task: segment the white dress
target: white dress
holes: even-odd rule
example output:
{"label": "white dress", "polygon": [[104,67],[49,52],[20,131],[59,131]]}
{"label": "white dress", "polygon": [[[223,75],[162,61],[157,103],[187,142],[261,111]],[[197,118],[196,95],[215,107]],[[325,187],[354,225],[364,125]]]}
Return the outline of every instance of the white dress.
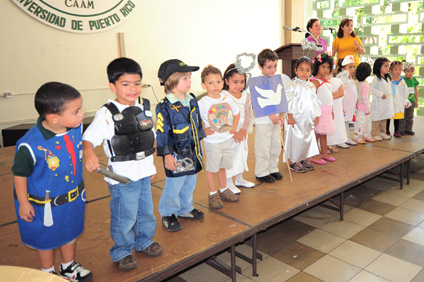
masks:
{"label": "white dress", "polygon": [[356,86],[354,82],[351,78],[347,77],[349,76],[349,72],[346,70],[337,75],[337,78],[341,79],[343,83],[344,91],[343,102],[344,116],[344,120],[347,121],[352,121],[356,106],[357,94],[357,90]]}
{"label": "white dress", "polygon": [[319,151],[314,131],[314,119],[321,116],[321,103],[316,94],[316,89],[313,83],[296,78],[285,88],[288,104],[288,113],[292,114],[295,121],[295,125],[287,125],[287,117],[285,120],[285,148],[287,153],[287,157],[293,162],[297,162],[319,154]]}
{"label": "white dress", "polygon": [[[327,136],[327,143],[329,146],[334,145],[345,143],[348,139],[347,139],[345,123],[344,115],[343,110],[343,100],[344,96],[339,98],[335,99],[334,98],[333,103],[334,121],[335,133]],[[337,91],[342,84],[341,80],[337,78],[331,78],[330,82],[331,86],[331,91],[333,92]]]}
{"label": "white dress", "polygon": [[408,107],[410,104],[408,99],[409,91],[408,87],[402,77],[400,77],[400,81],[398,82],[391,81],[392,89],[394,96],[393,103],[394,101],[394,113],[404,113],[405,107]]}
{"label": "white dress", "polygon": [[[381,121],[386,119],[390,119],[394,117],[394,113],[393,94],[391,86],[391,80],[387,81],[384,79],[379,79],[378,77],[374,77],[371,86],[372,99],[371,108],[371,121]],[[388,97],[385,99],[381,99],[384,93]]]}

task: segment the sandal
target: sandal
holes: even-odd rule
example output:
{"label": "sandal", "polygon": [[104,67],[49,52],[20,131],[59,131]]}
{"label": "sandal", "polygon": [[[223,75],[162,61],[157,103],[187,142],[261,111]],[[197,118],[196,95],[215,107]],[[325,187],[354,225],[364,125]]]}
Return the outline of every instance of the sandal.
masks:
{"label": "sandal", "polygon": [[330,153],[336,153],[340,151],[334,147],[330,146],[327,147],[328,151],[330,151]]}

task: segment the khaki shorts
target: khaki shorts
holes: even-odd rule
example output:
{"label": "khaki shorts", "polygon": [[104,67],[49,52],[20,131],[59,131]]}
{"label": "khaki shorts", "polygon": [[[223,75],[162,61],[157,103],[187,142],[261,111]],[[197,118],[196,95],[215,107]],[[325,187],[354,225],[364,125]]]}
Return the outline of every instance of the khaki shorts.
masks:
{"label": "khaki shorts", "polygon": [[217,173],[221,169],[231,169],[234,163],[233,159],[232,144],[232,139],[219,143],[210,143],[204,142],[204,146],[206,155],[206,170],[213,173]]}

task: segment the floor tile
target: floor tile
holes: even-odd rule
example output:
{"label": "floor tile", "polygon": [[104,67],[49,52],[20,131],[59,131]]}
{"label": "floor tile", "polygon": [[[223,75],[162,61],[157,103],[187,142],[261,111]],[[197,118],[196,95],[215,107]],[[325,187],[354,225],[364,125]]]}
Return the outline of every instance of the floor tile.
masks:
{"label": "floor tile", "polygon": [[401,238],[402,237],[414,228],[414,226],[400,221],[385,217],[382,217],[382,218],[370,225],[369,228],[385,233],[397,238]]}
{"label": "floor tile", "polygon": [[263,232],[258,234],[257,239],[257,249],[261,252],[266,253],[264,254],[270,255],[292,243],[294,240],[284,236],[281,236],[280,232],[276,229],[271,228]]}
{"label": "floor tile", "polygon": [[246,274],[251,273],[251,269],[247,269],[244,273],[248,278],[254,281],[258,281],[263,282],[263,281],[272,282],[272,281],[279,282],[287,280],[299,272],[300,271],[274,258],[269,256],[258,264],[258,270],[259,276],[257,277],[249,276]]}
{"label": "floor tile", "polygon": [[[236,246],[236,251],[248,257],[252,257],[252,249],[251,247],[246,245],[247,244],[244,244]],[[231,265],[231,254],[228,252],[224,252],[218,256],[218,258],[225,262],[227,265]],[[241,259],[236,257],[236,263],[243,271],[251,266],[251,264]]]}
{"label": "floor tile", "polygon": [[424,201],[419,200],[415,199],[409,199],[409,200],[402,204],[400,207],[417,212],[422,213],[424,213]]}
{"label": "floor tile", "polygon": [[339,218],[339,212],[330,210],[326,208],[318,206],[313,208],[312,208],[294,217],[295,220],[299,221],[312,226],[318,228],[324,225],[329,222],[340,219]]}
{"label": "floor tile", "polygon": [[360,268],[354,266],[333,257],[326,255],[310,266],[303,271],[307,273],[324,281],[329,282],[339,282],[348,281],[355,275],[360,272]]}
{"label": "floor tile", "polygon": [[382,191],[362,185],[360,185],[346,192],[345,193],[344,203],[349,206],[356,207],[360,206],[361,205]]}
{"label": "floor tile", "polygon": [[361,271],[353,278],[348,282],[390,282],[390,281],[369,272],[365,271]]}
{"label": "floor tile", "polygon": [[389,212],[396,208],[396,206],[371,199],[372,200],[370,200],[359,207],[360,209],[373,213],[384,216],[385,215]]}
{"label": "floor tile", "polygon": [[379,257],[367,267],[366,266],[365,270],[382,277],[392,281],[402,282],[403,281],[410,281],[420,272],[422,268],[418,266],[391,256],[383,254]]}
{"label": "floor tile", "polygon": [[415,228],[402,238],[405,240],[424,246],[424,229],[422,228]]}
{"label": "floor tile", "polygon": [[399,189],[399,182],[389,180],[381,178],[382,177],[374,177],[368,181],[362,184],[363,185],[372,188],[377,189],[382,191],[386,191],[392,189]]}
{"label": "floor tile", "polygon": [[421,193],[416,194],[413,198],[414,199],[424,201],[424,191],[419,192]]}
{"label": "floor tile", "polygon": [[349,239],[352,241],[378,251],[380,252],[384,252],[386,250],[395,243],[398,239],[394,237],[379,231],[371,229],[372,228],[366,228],[351,238]]}
{"label": "floor tile", "polygon": [[[237,273],[236,276],[236,281],[239,282],[252,282],[255,281],[251,279],[242,274]],[[229,278],[228,279],[224,281],[227,282],[232,282],[232,280],[233,279]]]}
{"label": "floor tile", "polygon": [[369,212],[366,211],[358,208],[354,208],[344,215],[344,220],[346,220],[366,227],[368,226],[382,217],[381,215]]}
{"label": "floor tile", "polygon": [[165,280],[162,281],[164,282],[186,282],[186,280],[185,280],[179,276],[177,276],[175,277],[169,278]]}
{"label": "floor tile", "polygon": [[412,211],[399,207],[392,211],[387,214],[386,217],[394,219],[403,222],[413,225],[417,225],[423,221],[424,219],[424,215],[423,213],[419,213]]}
{"label": "floor tile", "polygon": [[328,232],[339,236],[343,238],[348,239],[350,238],[365,228],[364,226],[352,222],[346,221],[336,221],[328,223],[320,228],[321,229]]}
{"label": "floor tile", "polygon": [[393,205],[398,206],[405,202],[410,198],[403,196],[401,196],[393,193],[387,192],[389,191],[385,191],[378,194],[371,199],[382,202]]}
{"label": "floor tile", "polygon": [[321,252],[302,244],[297,242],[293,242],[292,244],[288,246],[273,254],[272,257],[284,262],[291,266],[295,267],[297,269],[302,270],[310,265],[316,261],[325,254]]}
{"label": "floor tile", "polygon": [[281,231],[280,232],[281,236],[284,236],[289,238],[293,240],[296,240],[311,232],[317,228],[294,219],[290,219],[281,223],[279,227]]}
{"label": "floor tile", "polygon": [[188,282],[223,282],[227,280],[228,280],[228,276],[216,270],[210,266],[204,263],[201,264],[181,274],[180,275],[181,278]]}
{"label": "floor tile", "polygon": [[348,240],[328,254],[330,255],[350,264],[351,264],[360,268],[364,268],[382,253],[372,249],[364,246],[354,242]]}
{"label": "floor tile", "polygon": [[424,281],[424,270],[422,270],[414,277],[414,279],[410,281],[412,282],[420,282]]}
{"label": "floor tile", "polygon": [[323,281],[319,279],[312,276],[308,274],[303,272],[300,272],[285,282],[321,282]]}
{"label": "floor tile", "polygon": [[397,258],[414,264],[420,266],[424,267],[424,246],[408,241],[404,240],[400,240],[397,242],[385,252],[385,254],[390,255]]}
{"label": "floor tile", "polygon": [[318,229],[317,229],[297,240],[298,242],[320,251],[324,253],[327,253],[335,248],[344,242],[346,239],[343,238],[325,231]]}
{"label": "floor tile", "polygon": [[393,189],[388,192],[410,198],[411,198],[423,191],[424,187],[420,187],[417,185],[405,185],[404,184],[403,189]]}

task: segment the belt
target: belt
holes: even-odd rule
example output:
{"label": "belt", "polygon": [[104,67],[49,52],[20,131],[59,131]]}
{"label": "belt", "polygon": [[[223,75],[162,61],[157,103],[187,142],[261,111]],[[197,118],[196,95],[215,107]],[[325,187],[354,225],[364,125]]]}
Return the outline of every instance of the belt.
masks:
{"label": "belt", "polygon": [[[68,191],[68,193],[59,196],[53,197],[48,200],[45,199],[45,197],[41,197],[29,194],[28,195],[28,199],[32,204],[40,206],[44,206],[45,204],[49,202],[51,203],[51,207],[59,206],[73,201],[85,190],[85,185],[83,180],[75,189]],[[14,189],[14,198],[17,199],[16,191]]]}
{"label": "belt", "polygon": [[155,152],[155,148],[151,148],[151,149],[144,151],[128,155],[120,156],[114,156],[110,158],[112,162],[118,162],[136,160],[141,160],[151,155]]}

